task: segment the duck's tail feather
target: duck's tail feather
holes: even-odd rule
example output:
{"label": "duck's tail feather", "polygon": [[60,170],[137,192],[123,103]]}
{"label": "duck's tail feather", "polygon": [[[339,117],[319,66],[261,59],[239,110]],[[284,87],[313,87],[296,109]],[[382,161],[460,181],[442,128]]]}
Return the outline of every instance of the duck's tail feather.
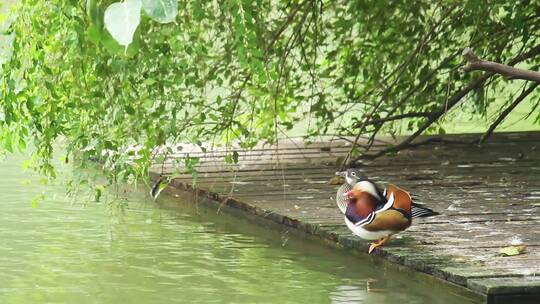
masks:
{"label": "duck's tail feather", "polygon": [[432,216],[439,215],[439,213],[434,211],[431,209],[423,206],[415,202],[413,202],[412,205],[412,216],[413,218],[420,217],[427,217]]}

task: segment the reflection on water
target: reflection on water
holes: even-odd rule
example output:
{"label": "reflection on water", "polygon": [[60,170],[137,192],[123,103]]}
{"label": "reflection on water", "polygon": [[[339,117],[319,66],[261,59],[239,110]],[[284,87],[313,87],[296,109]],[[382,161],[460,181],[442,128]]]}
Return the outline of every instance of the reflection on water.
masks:
{"label": "reflection on water", "polygon": [[[111,216],[103,204],[71,204],[62,198],[64,191],[61,185],[40,186],[37,176],[21,171],[20,158],[4,161],[0,166],[0,203],[3,210],[0,214],[0,303],[241,303],[400,303],[474,303],[471,299],[460,295],[437,282],[428,281],[409,272],[364,255],[353,256],[349,253],[322,246],[317,242],[304,240],[283,229],[257,226],[239,217],[221,213],[217,215],[215,210],[188,202],[177,203],[178,199],[162,198],[157,204],[143,199],[144,193],[130,194],[140,200],[129,199],[128,207],[124,214]],[[45,191],[48,198],[36,208],[31,208],[31,200]]]}

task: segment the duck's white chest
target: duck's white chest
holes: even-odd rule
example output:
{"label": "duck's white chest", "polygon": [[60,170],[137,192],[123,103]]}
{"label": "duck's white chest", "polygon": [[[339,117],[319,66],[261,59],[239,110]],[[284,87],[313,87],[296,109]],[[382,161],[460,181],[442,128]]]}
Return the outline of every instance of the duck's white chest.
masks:
{"label": "duck's white chest", "polygon": [[370,240],[377,240],[387,236],[392,235],[396,233],[395,231],[386,230],[380,231],[369,231],[359,226],[354,225],[351,221],[346,218],[348,217],[344,217],[347,227],[356,235],[363,239]]}

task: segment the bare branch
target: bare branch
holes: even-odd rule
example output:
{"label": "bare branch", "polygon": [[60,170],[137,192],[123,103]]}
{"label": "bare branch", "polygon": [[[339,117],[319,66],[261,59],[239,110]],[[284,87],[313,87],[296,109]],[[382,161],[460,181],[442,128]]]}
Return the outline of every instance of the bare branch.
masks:
{"label": "bare branch", "polygon": [[[409,98],[413,96],[419,89],[422,86],[434,75],[456,57],[462,53],[460,51],[456,51],[451,55],[445,58],[437,67],[433,69],[426,75],[422,79],[416,86],[409,90],[393,108],[388,114],[388,117],[392,115],[403,105],[407,102]],[[516,62],[521,61],[523,56],[523,58],[529,58],[529,53],[536,53],[539,46],[536,46],[527,53],[520,55],[514,59],[514,63],[509,63],[512,65]],[[383,122],[375,128],[368,142],[373,142],[378,132],[382,127]],[[478,39],[470,43],[472,45],[477,44],[480,40]],[[495,33],[498,34],[503,34],[504,31]],[[460,67],[456,67],[450,70],[458,69]],[[522,54],[521,50],[517,54]],[[369,147],[365,150],[369,150],[370,145]]]}
{"label": "bare branch", "polygon": [[[386,101],[391,91],[399,80],[401,76],[405,71],[406,67],[413,62],[416,57],[420,54],[425,46],[438,34],[437,29],[447,17],[452,16],[451,12],[457,7],[454,4],[441,19],[432,26],[430,31],[423,36],[416,47],[402,63],[388,75],[385,78],[381,84],[385,84],[392,76],[396,75],[393,81],[385,89],[382,93],[379,102],[374,106],[369,114],[365,118],[364,122],[359,125],[355,142],[359,139],[360,135],[364,132],[366,127],[368,126],[367,122],[372,119],[373,116],[381,105]],[[352,152],[356,149],[356,145],[353,145],[345,158],[344,166],[350,158],[351,160]],[[348,163],[351,163],[355,160],[352,160]],[[369,91],[375,90],[373,89]]]}
{"label": "bare branch", "polygon": [[469,47],[468,47],[463,50],[462,55],[469,63],[474,63],[481,62],[481,61],[477,55],[473,53],[472,49]]}
{"label": "bare branch", "polygon": [[537,88],[540,83],[533,83],[529,88],[525,90],[516,98],[512,104],[505,109],[491,125],[488,129],[480,139],[478,144],[482,144],[493,132],[500,123],[502,123],[509,113],[520,103]]}
{"label": "bare branch", "polygon": [[[456,93],[443,105],[439,111],[433,113],[428,119],[416,132],[400,143],[394,146],[380,151],[374,154],[366,155],[357,158],[350,161],[351,164],[362,158],[375,158],[391,152],[396,152],[411,146],[412,141],[419,136],[428,128],[449,110],[460,102],[462,98],[475,89],[483,85],[486,80],[496,74],[495,72],[487,72],[475,79],[464,88]],[[527,52],[519,55],[509,61],[508,65],[511,66],[540,54],[540,43]]]}
{"label": "bare branch", "polygon": [[468,47],[464,49],[462,54],[467,62],[467,64],[461,68],[465,72],[477,70],[485,71],[500,74],[504,76],[508,79],[521,79],[528,80],[536,82],[540,82],[540,74],[539,72],[512,67],[512,66],[490,61],[480,59],[477,55],[474,54],[471,48]]}
{"label": "bare branch", "polygon": [[294,10],[289,14],[284,22],[278,30],[276,30],[272,37],[270,42],[266,48],[265,53],[268,54],[270,50],[274,47],[274,45],[278,39],[279,39],[282,34],[288,27],[294,19],[299,10],[308,2],[306,1],[301,2],[303,3],[298,4]]}
{"label": "bare branch", "polygon": [[394,146],[380,151],[368,157],[373,158],[378,157],[387,153],[394,152],[398,151],[410,146],[409,144],[417,137],[423,133],[423,132],[443,115],[450,109],[454,106],[459,103],[460,100],[470,92],[479,87],[490,77],[494,75],[494,73],[488,72],[474,80],[467,86],[460,91],[454,94],[442,108],[439,112],[434,112],[428,119],[417,131],[402,142]]}
{"label": "bare branch", "polygon": [[429,137],[427,139],[408,144],[403,148],[414,148],[432,143],[457,144],[464,144],[466,145],[473,144],[477,141],[475,140],[450,140],[438,137]]}
{"label": "bare branch", "polygon": [[[366,122],[365,123],[366,127],[368,125],[374,125],[406,118],[428,117],[434,113],[432,112],[409,112],[411,113],[406,113],[393,116],[384,117],[384,118],[370,120]],[[357,127],[361,127],[363,123],[360,123],[355,126]]]}

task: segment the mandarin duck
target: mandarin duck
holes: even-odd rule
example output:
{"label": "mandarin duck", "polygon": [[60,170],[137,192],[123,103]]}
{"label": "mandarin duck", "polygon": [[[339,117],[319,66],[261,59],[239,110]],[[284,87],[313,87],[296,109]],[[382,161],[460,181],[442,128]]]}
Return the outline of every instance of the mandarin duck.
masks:
{"label": "mandarin duck", "polygon": [[338,190],[336,201],[339,208],[344,215],[344,219],[347,226],[354,234],[364,239],[374,241],[369,248],[368,253],[371,253],[374,249],[383,245],[389,240],[391,236],[408,228],[411,224],[413,218],[438,215],[438,213],[422,205],[418,202],[414,200],[410,193],[394,185],[390,184],[382,191],[376,183],[364,177],[361,170],[356,168],[351,168],[346,171],[338,172],[335,174],[344,177],[346,181]]}

